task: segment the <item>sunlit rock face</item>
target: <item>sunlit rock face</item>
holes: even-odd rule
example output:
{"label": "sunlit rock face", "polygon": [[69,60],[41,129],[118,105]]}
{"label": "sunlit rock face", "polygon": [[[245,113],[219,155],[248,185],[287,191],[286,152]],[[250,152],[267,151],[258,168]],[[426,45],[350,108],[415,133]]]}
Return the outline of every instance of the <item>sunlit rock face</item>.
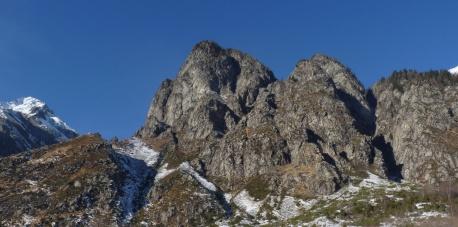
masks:
{"label": "sunlit rock face", "polygon": [[414,71],[402,71],[396,73],[387,79],[381,81],[372,88],[377,101],[376,115],[377,123],[376,137],[387,150],[391,150],[394,154],[394,158],[398,164],[398,168],[404,179],[415,182],[436,184],[442,182],[455,182],[458,178],[458,77],[451,75],[446,71],[422,73],[418,73]]}

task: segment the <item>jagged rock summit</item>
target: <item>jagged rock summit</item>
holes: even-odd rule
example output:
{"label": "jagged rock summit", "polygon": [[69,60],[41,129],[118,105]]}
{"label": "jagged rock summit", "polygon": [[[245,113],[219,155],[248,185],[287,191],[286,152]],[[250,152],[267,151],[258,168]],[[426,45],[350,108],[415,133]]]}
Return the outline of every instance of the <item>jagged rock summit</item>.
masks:
{"label": "jagged rock summit", "polygon": [[[212,42],[205,41],[196,45],[182,67],[175,80],[167,80],[162,84],[151,105],[145,125],[136,135],[164,153],[163,165],[173,168],[181,163],[188,162],[204,177],[218,186],[220,190],[229,195],[237,195],[242,191],[262,201],[268,195],[285,195],[304,198],[333,193],[345,185],[349,180],[350,175],[363,171],[373,164],[383,171],[384,158],[371,148],[371,135],[374,129],[372,112],[363,87],[350,70],[334,59],[323,55],[315,55],[311,59],[299,61],[288,79],[284,81],[277,80],[269,69],[257,60],[239,51],[223,48]],[[190,209],[189,205],[175,200],[175,208],[188,210],[186,218],[202,215],[197,209]],[[166,191],[173,190],[183,183],[181,177],[168,182]],[[166,223],[175,223],[180,221],[172,216],[160,219]],[[174,201],[173,197],[161,196],[163,200]],[[262,193],[253,195],[261,187]],[[221,207],[220,214],[228,213]],[[151,206],[160,206],[160,202]]]}
{"label": "jagged rock summit", "polygon": [[64,141],[77,136],[77,133],[58,117],[53,112],[44,102],[32,97],[25,97],[11,102],[0,104],[0,156],[2,156],[23,151],[28,149],[37,148],[44,145],[48,145]]}
{"label": "jagged rock summit", "polygon": [[276,80],[271,71],[255,59],[241,52],[231,49],[224,49],[213,42],[205,41],[196,45],[182,67],[175,80],[167,80],[163,82],[148,113],[148,120],[140,134],[144,137],[154,136],[163,132],[168,126],[173,126],[176,133],[182,133],[182,139],[191,140],[197,140],[209,137],[219,137],[232,128],[252,107],[258,94],[259,88],[264,87]]}

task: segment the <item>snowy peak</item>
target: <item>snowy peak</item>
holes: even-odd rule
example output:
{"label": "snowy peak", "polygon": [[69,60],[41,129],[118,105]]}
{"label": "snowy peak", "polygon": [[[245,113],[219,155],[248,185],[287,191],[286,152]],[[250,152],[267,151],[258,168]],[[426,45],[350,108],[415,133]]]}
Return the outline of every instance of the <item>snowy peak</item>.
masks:
{"label": "snowy peak", "polygon": [[[41,123],[39,125],[42,129],[48,130],[58,131],[65,130],[71,131],[76,134],[76,131],[67,125],[67,124],[54,114],[54,112],[42,101],[36,98],[32,97],[24,97],[26,98],[21,98],[15,101],[7,102],[9,103],[0,106],[1,112],[4,116],[6,112],[10,112],[13,114],[21,114],[23,118],[29,119],[33,118]],[[58,135],[58,137],[62,137],[62,139],[68,139],[68,136],[64,135]]]}
{"label": "snowy peak", "polygon": [[0,136],[4,142],[0,146],[0,156],[16,153],[22,151],[39,147],[44,145],[48,145],[64,141],[77,136],[76,131],[68,126],[65,122],[55,115],[53,111],[42,101],[33,97],[27,97],[5,103],[0,103]]}
{"label": "snowy peak", "polygon": [[9,102],[7,106],[8,106],[8,108],[14,111],[19,112],[29,117],[34,115],[39,111],[47,108],[46,104],[40,100],[33,97],[27,97],[19,99],[17,101]]}
{"label": "snowy peak", "polygon": [[449,70],[449,71],[451,74],[458,75],[458,66],[455,67],[450,69]]}

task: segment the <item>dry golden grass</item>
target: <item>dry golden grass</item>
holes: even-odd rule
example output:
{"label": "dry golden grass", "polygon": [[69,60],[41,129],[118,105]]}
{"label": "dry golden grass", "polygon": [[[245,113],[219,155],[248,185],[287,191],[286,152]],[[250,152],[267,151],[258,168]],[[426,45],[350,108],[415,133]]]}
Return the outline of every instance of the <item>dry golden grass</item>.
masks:
{"label": "dry golden grass", "polygon": [[294,176],[298,176],[302,174],[306,174],[311,176],[316,175],[316,170],[314,166],[308,165],[300,165],[289,164],[285,165],[279,166],[277,168],[281,173]]}

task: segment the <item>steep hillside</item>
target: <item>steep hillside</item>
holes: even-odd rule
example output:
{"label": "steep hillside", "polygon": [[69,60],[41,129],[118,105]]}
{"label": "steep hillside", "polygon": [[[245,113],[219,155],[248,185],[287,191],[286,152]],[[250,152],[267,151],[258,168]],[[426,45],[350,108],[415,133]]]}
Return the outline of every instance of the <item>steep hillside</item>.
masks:
{"label": "steep hillside", "polygon": [[119,192],[116,185],[120,185],[124,175],[117,167],[110,156],[111,146],[103,141],[100,137],[92,135],[77,138],[68,142],[52,146],[44,149],[28,151],[0,159],[0,225],[9,226],[18,225],[47,226],[56,225],[60,226],[75,225],[90,225],[116,223],[115,218],[117,213],[116,198]]}

